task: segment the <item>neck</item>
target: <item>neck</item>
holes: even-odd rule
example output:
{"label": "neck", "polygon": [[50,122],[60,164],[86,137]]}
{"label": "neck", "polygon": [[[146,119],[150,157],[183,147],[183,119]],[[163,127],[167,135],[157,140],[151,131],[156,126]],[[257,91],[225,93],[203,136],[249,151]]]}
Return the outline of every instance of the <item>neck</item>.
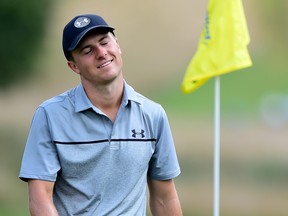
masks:
{"label": "neck", "polygon": [[113,123],[115,119],[122,100],[124,86],[124,82],[123,78],[118,80],[107,85],[88,86],[83,85],[84,88],[86,93],[92,104],[98,108],[108,116]]}

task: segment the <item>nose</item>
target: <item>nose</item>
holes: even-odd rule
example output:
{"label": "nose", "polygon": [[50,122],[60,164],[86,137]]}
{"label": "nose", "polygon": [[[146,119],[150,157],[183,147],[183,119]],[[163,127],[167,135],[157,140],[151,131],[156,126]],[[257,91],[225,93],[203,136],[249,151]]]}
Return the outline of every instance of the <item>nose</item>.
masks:
{"label": "nose", "polygon": [[100,46],[101,47],[97,47],[96,53],[96,57],[99,58],[105,58],[107,54],[107,52],[105,48]]}

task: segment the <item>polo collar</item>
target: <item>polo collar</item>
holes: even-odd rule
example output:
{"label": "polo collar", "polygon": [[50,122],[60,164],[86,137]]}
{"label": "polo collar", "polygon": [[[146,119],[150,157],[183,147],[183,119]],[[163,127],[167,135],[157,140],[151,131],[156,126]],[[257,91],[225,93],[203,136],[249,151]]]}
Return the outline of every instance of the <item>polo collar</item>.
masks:
{"label": "polo collar", "polygon": [[85,92],[84,88],[82,84],[79,84],[75,89],[75,99],[74,97],[75,103],[75,110],[76,112],[80,112],[84,110],[86,110],[90,108],[93,108],[93,104],[90,101]]}
{"label": "polo collar", "polygon": [[[95,108],[87,96],[83,86],[82,83],[75,88],[75,110],[76,112],[80,112],[91,108]],[[123,105],[128,105],[129,101],[134,101],[141,104],[141,97],[139,97],[138,93],[129,85],[127,84],[125,80],[124,81],[124,90],[122,102]]]}
{"label": "polo collar", "polygon": [[127,105],[129,101],[133,101],[139,103],[141,103],[140,97],[139,97],[137,92],[129,85],[127,84],[125,80],[124,81],[124,92],[123,96],[122,103],[123,104],[126,106]]}

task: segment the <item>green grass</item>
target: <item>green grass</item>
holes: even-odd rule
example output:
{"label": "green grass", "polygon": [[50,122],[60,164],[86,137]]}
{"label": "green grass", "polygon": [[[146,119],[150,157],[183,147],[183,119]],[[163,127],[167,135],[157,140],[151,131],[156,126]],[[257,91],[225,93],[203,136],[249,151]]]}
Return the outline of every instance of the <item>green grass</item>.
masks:
{"label": "green grass", "polygon": [[27,216],[31,215],[29,214],[27,206],[23,206],[22,203],[14,203],[14,204],[12,207],[11,204],[7,205],[1,203],[0,206],[0,216]]}

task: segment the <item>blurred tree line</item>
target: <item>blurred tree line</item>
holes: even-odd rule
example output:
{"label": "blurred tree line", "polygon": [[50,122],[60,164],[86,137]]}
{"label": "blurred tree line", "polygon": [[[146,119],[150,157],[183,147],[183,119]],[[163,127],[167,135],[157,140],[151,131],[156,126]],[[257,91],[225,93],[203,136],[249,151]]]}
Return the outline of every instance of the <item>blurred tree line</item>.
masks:
{"label": "blurred tree line", "polygon": [[20,0],[0,0],[0,19],[1,23],[0,27],[1,31],[0,38],[0,60],[1,64],[0,75],[0,91],[32,75],[33,70],[30,69],[33,65],[33,60],[39,50],[45,31],[45,24],[48,20],[51,7],[53,1],[49,0],[30,0],[26,1]]}

